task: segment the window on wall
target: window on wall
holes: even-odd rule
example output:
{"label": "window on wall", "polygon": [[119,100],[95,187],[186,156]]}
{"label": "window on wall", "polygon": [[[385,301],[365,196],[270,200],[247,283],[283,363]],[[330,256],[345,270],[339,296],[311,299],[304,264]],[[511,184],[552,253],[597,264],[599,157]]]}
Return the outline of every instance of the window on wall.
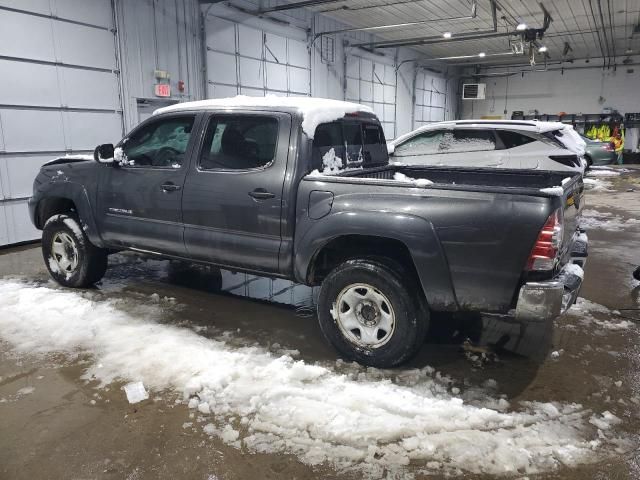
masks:
{"label": "window on wall", "polygon": [[188,115],[154,121],[133,132],[122,145],[123,152],[127,159],[125,166],[136,167],[180,168],[183,163],[191,135],[192,128],[195,116]]}
{"label": "window on wall", "polygon": [[264,167],[270,164],[274,160],[278,134],[278,122],[276,118],[265,116],[226,115],[211,117],[205,134],[205,138],[200,156],[200,169],[205,170],[221,169],[226,170],[243,170]]}

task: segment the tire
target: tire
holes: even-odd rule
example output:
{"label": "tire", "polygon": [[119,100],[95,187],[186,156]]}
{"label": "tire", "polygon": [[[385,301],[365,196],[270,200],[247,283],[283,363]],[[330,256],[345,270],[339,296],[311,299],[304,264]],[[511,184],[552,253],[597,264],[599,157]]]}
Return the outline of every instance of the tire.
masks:
{"label": "tire", "polygon": [[44,225],[42,239],[42,251],[45,264],[51,276],[56,282],[65,287],[82,288],[93,285],[103,277],[107,268],[107,251],[94,246],[89,240],[83,231],[78,220],[75,216],[61,214],[50,217]]}
{"label": "tire", "polygon": [[587,163],[587,165],[585,169],[585,172],[590,170],[593,165],[593,161],[590,156],[586,155],[584,157]]}
{"label": "tire", "polygon": [[345,358],[368,366],[387,368],[400,365],[415,355],[424,343],[429,321],[428,311],[414,283],[407,283],[391,264],[368,259],[348,260],[332,270],[322,283],[318,301],[317,313],[321,330],[328,342]]}

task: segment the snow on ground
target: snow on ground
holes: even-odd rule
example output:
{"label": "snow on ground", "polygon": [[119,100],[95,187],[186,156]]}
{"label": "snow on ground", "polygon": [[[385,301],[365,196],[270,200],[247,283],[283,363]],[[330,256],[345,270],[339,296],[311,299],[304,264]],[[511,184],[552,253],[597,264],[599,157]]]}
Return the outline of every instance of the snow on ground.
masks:
{"label": "snow on ground", "polygon": [[617,231],[624,230],[628,228],[640,225],[640,220],[631,218],[626,220],[619,216],[611,213],[588,209],[583,210],[580,222],[580,226],[585,229],[605,229],[609,231]]}
{"label": "snow on ground", "polygon": [[[595,326],[605,330],[616,331],[627,330],[636,326],[633,322],[626,320],[615,318],[614,314],[609,308],[583,298],[579,297],[574,305],[570,308],[569,312],[577,315],[581,323],[585,325]],[[593,315],[595,313],[602,315]],[[600,317],[607,317],[605,318],[598,318]]]}
{"label": "snow on ground", "polygon": [[[590,422],[614,424],[613,419],[573,404],[523,402],[512,406],[502,398],[470,403],[449,391],[441,376],[429,367],[398,372],[399,381],[380,375],[381,371],[348,364],[354,373],[343,372],[339,365],[329,367],[275,355],[260,347],[232,347],[224,341],[205,338],[189,329],[158,323],[158,316],[126,313],[117,307],[121,303],[86,292],[62,290],[9,280],[0,280],[0,338],[11,344],[17,353],[44,354],[55,352],[92,355],[93,359],[83,378],[98,380],[103,386],[114,381],[141,382],[151,391],[170,389],[183,393],[184,403],[208,416],[205,431],[230,444],[252,452],[293,453],[303,462],[312,465],[327,462],[342,470],[377,478],[402,469],[413,460],[433,472],[455,474],[465,471],[489,474],[528,474],[597,460],[610,447],[610,431],[597,430]],[[150,312],[159,307],[152,302]]]}
{"label": "snow on ground", "polygon": [[583,178],[583,182],[585,186],[585,188],[591,192],[608,191],[613,191],[613,185],[609,182],[596,178]]}

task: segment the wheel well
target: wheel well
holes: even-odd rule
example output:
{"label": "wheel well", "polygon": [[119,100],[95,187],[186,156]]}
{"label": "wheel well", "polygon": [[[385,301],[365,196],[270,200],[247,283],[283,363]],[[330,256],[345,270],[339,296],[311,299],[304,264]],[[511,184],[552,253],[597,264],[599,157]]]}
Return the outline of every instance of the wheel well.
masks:
{"label": "wheel well", "polygon": [[73,201],[69,199],[60,197],[53,197],[44,199],[39,202],[36,216],[37,228],[42,229],[47,219],[54,215],[76,211],[76,207]]}
{"label": "wheel well", "polygon": [[345,235],[332,240],[325,245],[314,257],[308,270],[307,279],[310,285],[319,285],[329,272],[346,260],[353,259],[371,258],[389,264],[392,268],[401,269],[401,273],[412,276],[418,282],[418,277],[414,262],[408,249],[404,243],[395,239],[380,237],[360,235]]}

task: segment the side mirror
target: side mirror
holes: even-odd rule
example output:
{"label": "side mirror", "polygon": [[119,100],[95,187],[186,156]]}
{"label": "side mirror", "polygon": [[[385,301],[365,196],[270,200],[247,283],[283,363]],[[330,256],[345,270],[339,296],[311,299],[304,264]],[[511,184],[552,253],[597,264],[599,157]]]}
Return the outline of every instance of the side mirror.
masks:
{"label": "side mirror", "polygon": [[103,144],[97,146],[94,151],[94,160],[100,163],[110,164],[114,162],[114,144]]}
{"label": "side mirror", "polygon": [[393,155],[395,150],[395,145],[392,143],[387,143],[387,151],[389,155]]}

